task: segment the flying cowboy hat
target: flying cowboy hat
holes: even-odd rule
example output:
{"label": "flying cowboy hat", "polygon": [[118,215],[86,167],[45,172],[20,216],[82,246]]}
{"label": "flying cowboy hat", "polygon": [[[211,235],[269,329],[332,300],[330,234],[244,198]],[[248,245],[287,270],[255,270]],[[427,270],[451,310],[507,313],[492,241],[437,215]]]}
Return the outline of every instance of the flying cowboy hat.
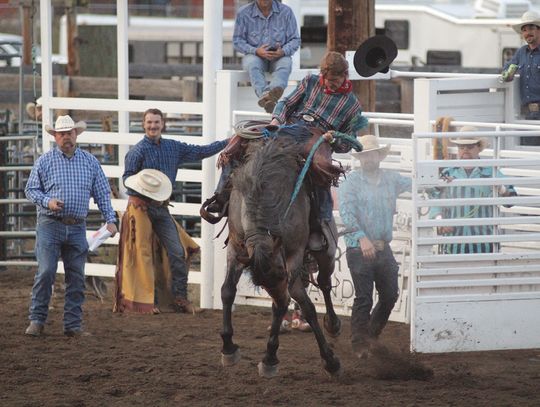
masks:
{"label": "flying cowboy hat", "polygon": [[379,72],[385,73],[388,72],[390,65],[397,55],[397,47],[393,40],[384,35],[376,35],[369,38],[361,44],[355,53],[353,61],[355,70],[363,77],[369,77]]}

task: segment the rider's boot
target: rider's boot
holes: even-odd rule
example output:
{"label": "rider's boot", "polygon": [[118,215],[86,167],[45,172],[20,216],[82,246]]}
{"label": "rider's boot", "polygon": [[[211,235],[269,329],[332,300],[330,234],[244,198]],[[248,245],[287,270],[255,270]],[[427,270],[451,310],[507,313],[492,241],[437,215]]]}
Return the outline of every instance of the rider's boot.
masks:
{"label": "rider's boot", "polygon": [[[211,223],[216,223],[224,217],[227,216],[228,208],[228,203],[231,191],[229,180],[230,175],[232,171],[232,165],[229,163],[223,166],[218,184],[213,196],[207,199],[202,205],[200,211],[201,217]],[[216,213],[218,215],[212,215],[212,213]]]}

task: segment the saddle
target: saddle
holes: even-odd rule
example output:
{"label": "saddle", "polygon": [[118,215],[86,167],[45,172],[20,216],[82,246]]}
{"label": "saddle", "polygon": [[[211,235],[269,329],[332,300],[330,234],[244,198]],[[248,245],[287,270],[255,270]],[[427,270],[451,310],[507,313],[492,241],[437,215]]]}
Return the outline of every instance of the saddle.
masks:
{"label": "saddle", "polygon": [[[270,137],[278,137],[286,140],[287,138],[301,145],[299,160],[299,164],[303,166],[313,147],[319,140],[324,131],[318,128],[293,125],[282,128],[275,126],[269,126],[267,121],[247,121],[239,123],[235,128],[236,132],[218,158],[218,168],[228,167],[228,172],[242,165],[251,152],[256,151],[262,143]],[[329,188],[332,185],[337,186],[339,178],[345,171],[341,165],[334,165],[332,158],[332,146],[328,143],[322,142],[313,155],[307,178],[311,184]],[[221,186],[214,195],[203,202],[200,211],[201,217],[213,225],[227,215],[229,197],[232,186],[229,178],[226,183],[220,181]],[[213,215],[209,212],[214,212],[218,215]],[[222,170],[222,177],[226,171]],[[279,130],[279,135],[274,133]]]}
{"label": "saddle", "polygon": [[[332,157],[332,146],[328,143],[322,142],[315,152],[309,170],[310,178],[316,185],[329,187],[332,185],[336,186],[340,176],[346,172],[340,164],[334,165]],[[251,143],[263,143],[265,138],[246,138],[239,133],[236,133],[227,146],[221,153],[218,159],[218,167],[222,167],[235,162],[235,167],[244,162],[248,149]],[[294,136],[294,130],[287,133],[286,137],[303,144],[301,152],[301,157],[304,161],[308,157],[313,147],[324,132],[322,129],[311,127],[302,127],[310,131],[310,136],[297,139]],[[271,133],[278,129],[270,128]],[[283,137],[281,134],[277,137]]]}

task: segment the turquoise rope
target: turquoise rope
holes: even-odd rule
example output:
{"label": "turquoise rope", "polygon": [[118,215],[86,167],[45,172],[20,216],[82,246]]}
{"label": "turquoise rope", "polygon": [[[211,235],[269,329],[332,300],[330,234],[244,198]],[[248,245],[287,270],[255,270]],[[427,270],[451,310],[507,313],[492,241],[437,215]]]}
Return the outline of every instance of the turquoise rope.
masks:
{"label": "turquoise rope", "polygon": [[[313,146],[297,179],[290,201],[283,217],[285,219],[302,186],[305,176],[309,168],[314,155],[319,146],[325,141],[322,135]],[[362,151],[362,146],[355,138],[344,133],[339,132],[335,132],[334,139],[343,139],[350,143],[356,151]]]}

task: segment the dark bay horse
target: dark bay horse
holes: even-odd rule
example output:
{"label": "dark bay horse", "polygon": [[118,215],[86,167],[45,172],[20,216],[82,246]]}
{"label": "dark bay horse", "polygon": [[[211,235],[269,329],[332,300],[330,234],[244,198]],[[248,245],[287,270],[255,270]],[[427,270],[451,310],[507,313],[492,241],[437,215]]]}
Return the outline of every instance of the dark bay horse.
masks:
{"label": "dark bay horse", "polygon": [[[251,273],[253,283],[264,288],[272,298],[272,322],[265,356],[258,366],[259,375],[269,378],[278,374],[279,329],[283,317],[287,311],[291,296],[299,305],[316,338],[325,370],[332,376],[339,376],[341,372],[340,362],[331,349],[318,322],[315,308],[307,294],[301,278],[304,257],[309,235],[309,223],[310,201],[306,187],[302,186],[285,219],[284,215],[289,204],[301,166],[300,161],[302,146],[285,137],[278,137],[264,143],[252,142],[248,148],[245,164],[234,171],[232,180],[233,184],[229,207],[229,239],[227,251],[227,273],[221,292],[223,305],[222,362],[223,366],[231,366],[240,360],[239,346],[233,342],[232,307],[236,293],[236,287],[243,270],[247,268]],[[317,283],[323,293],[326,303],[325,328],[332,337],[340,334],[341,323],[334,311],[330,295],[331,287],[331,275],[334,269],[336,245],[331,241],[328,250],[316,253],[319,269]]]}

